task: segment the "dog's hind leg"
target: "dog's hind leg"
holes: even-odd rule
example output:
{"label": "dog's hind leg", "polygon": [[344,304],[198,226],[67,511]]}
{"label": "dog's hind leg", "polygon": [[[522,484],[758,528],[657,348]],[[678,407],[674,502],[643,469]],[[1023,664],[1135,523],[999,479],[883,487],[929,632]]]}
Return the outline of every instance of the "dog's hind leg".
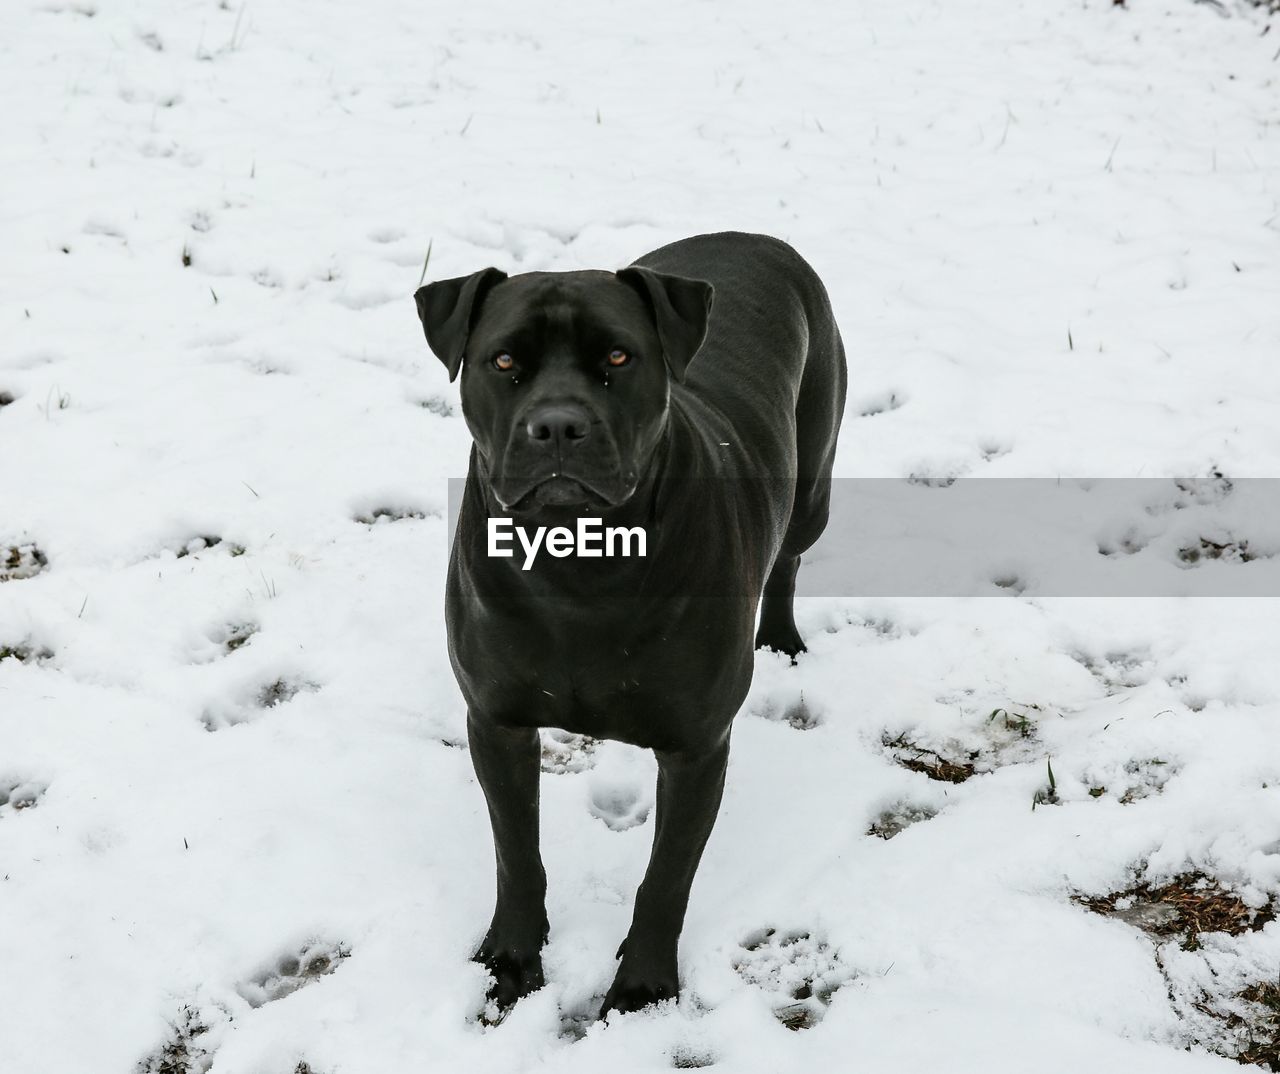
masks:
{"label": "dog's hind leg", "polygon": [[487,995],[502,1011],[544,984],[540,951],[549,933],[545,905],[546,877],[539,850],[538,798],[541,748],[537,729],[506,727],[468,714],[468,741],[473,765],[487,801],[493,832],[497,870],[497,899],[491,926],[473,958],[487,967],[495,980]]}
{"label": "dog's hind leg", "polygon": [[843,344],[827,309],[828,330],[812,341],[797,402],[797,460],[798,476],[791,517],[779,552],[763,589],[756,647],[773,649],[794,658],[806,649],[794,621],[794,591],[802,553],[809,549],[823,533],[829,517],[832,466],[844,407],[847,375]]}
{"label": "dog's hind leg", "polygon": [[793,659],[801,652],[805,651],[805,646],[794,621],[793,604],[795,583],[801,556],[782,553],[775,562],[764,587],[761,603],[760,619],[755,641],[756,648],[767,648],[785,654]]}

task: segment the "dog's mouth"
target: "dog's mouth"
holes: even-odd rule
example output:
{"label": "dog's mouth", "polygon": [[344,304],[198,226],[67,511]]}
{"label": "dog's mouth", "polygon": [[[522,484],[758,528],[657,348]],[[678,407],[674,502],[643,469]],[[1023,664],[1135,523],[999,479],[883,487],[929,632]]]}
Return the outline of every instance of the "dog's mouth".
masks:
{"label": "dog's mouth", "polygon": [[499,502],[505,510],[516,512],[536,510],[542,508],[582,508],[599,511],[616,506],[627,498],[631,490],[625,490],[623,495],[599,486],[596,482],[584,480],[561,474],[554,474],[531,483],[509,500],[506,490],[499,492],[495,489]]}

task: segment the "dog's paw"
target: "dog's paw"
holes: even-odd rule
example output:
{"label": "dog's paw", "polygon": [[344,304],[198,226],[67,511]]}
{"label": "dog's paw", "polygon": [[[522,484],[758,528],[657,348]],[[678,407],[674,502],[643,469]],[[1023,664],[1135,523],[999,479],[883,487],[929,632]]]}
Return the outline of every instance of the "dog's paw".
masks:
{"label": "dog's paw", "polygon": [[665,957],[654,957],[650,945],[640,945],[639,950],[649,953],[649,958],[633,958],[628,955],[629,939],[622,942],[617,956],[622,960],[614,980],[603,1001],[600,1013],[602,1021],[610,1012],[627,1013],[669,1000],[678,999],[679,985],[675,951],[671,950]]}
{"label": "dog's paw", "polygon": [[632,1012],[678,997],[679,988],[675,973],[649,979],[633,977],[625,970],[620,970],[604,999],[600,1014],[601,1021],[614,1011],[620,1014]]}
{"label": "dog's paw", "polygon": [[762,630],[757,636],[755,643],[755,649],[766,649],[785,655],[790,658],[792,665],[796,664],[798,655],[808,651],[798,631],[793,628],[789,631],[772,631],[767,634]]}
{"label": "dog's paw", "polygon": [[492,977],[492,982],[486,994],[486,1007],[480,1019],[492,1024],[501,1021],[509,1009],[520,999],[542,988],[545,983],[540,950],[530,954],[507,949],[501,950],[492,949],[486,941],[472,958],[486,968]]}

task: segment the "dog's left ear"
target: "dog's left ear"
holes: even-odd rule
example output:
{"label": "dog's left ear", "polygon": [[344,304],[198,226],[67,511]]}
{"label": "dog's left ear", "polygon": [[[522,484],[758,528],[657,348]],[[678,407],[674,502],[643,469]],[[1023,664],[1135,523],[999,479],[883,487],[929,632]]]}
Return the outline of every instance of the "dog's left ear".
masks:
{"label": "dog's left ear", "polygon": [[481,302],[488,290],[507,277],[506,272],[490,267],[464,277],[433,282],[418,289],[414,297],[427,341],[432,350],[448,369],[450,382],[456,379],[460,370],[468,337]]}
{"label": "dog's left ear", "polygon": [[654,317],[658,333],[671,374],[677,382],[683,382],[687,367],[698,351],[705,337],[714,293],[712,285],[708,282],[657,272],[640,266],[632,266],[617,271],[616,277],[636,289],[645,300]]}

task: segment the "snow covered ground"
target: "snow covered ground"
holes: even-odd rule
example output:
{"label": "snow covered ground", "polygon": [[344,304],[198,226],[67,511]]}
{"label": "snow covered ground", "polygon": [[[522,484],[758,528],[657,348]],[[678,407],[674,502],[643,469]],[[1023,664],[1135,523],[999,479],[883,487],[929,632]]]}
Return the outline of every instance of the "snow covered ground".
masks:
{"label": "snow covered ground", "polygon": [[[1180,0],[923,0],[660,5],[188,0],[9,0],[0,10],[0,215],[0,971],[0,1061],[19,1074],[659,1070],[700,1065],[727,1071],[1231,1071],[1245,1031],[1227,1016],[1280,966],[1280,925],[1206,934],[1197,948],[1074,901],[1199,873],[1238,898],[1245,917],[1280,896],[1280,608],[1274,600],[1069,600],[1009,592],[987,599],[827,598],[800,608],[811,651],[796,668],[765,654],[736,730],[726,802],[697,881],[682,946],[681,1005],[591,1025],[649,848],[653,761],[623,746],[548,739],[543,821],[551,922],[546,985],[494,1029],[477,1024],[486,975],[467,960],[491,913],[492,851],[442,636],[446,480],[464,473],[468,442],[454,390],[423,342],[410,297],[430,252],[429,274],[619,266],[664,241],[703,230],[759,230],[790,239],[826,279],[851,357],[851,397],[837,472],[845,477],[1274,477],[1280,474],[1280,42],[1260,11]],[[931,779],[944,759],[962,783]]]}

